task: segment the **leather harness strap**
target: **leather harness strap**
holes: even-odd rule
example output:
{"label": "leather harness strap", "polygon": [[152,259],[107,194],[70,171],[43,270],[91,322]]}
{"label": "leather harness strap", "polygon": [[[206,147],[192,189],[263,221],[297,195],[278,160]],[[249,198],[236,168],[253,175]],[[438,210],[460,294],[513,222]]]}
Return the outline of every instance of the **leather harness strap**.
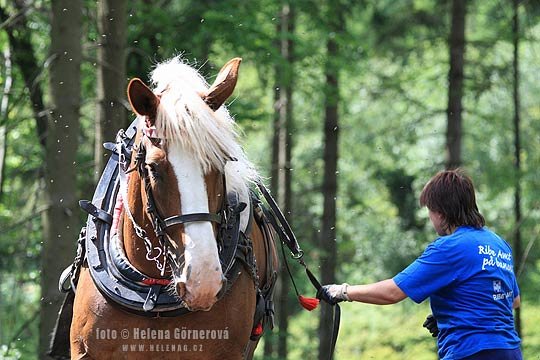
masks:
{"label": "leather harness strap", "polygon": [[91,215],[96,218],[106,223],[111,224],[113,220],[113,216],[107,212],[103,210],[98,208],[89,201],[87,200],[79,200],[79,205],[83,210]]}
{"label": "leather harness strap", "polygon": [[214,222],[220,225],[222,221],[222,217],[220,214],[204,213],[191,213],[193,214],[179,215],[174,216],[164,219],[163,222],[166,228],[176,225],[183,224],[191,222]]}

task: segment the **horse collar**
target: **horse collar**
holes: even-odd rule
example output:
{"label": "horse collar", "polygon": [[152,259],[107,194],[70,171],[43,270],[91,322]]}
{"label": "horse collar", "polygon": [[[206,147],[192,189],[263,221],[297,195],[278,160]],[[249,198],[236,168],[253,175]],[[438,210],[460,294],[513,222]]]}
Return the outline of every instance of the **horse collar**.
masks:
{"label": "horse collar", "polygon": [[[130,264],[117,236],[111,235],[112,214],[114,210],[116,197],[120,196],[122,171],[117,164],[129,163],[136,130],[133,125],[127,132],[119,132],[117,146],[106,145],[108,149],[114,150],[96,188],[92,202],[83,202],[83,207],[89,214],[83,239],[80,244],[92,278],[96,286],[105,297],[123,309],[140,315],[154,317],[167,316],[176,316],[190,312],[176,296],[170,295],[164,290],[166,279],[150,279]],[[221,214],[186,214],[158,220],[167,226],[193,221],[213,221],[221,223],[217,236],[219,255],[226,281],[217,297],[222,298],[229,290],[241,271],[239,267],[245,266],[258,286],[258,281],[251,241],[240,229],[240,214],[247,205],[240,202],[237,193],[228,193]],[[75,272],[71,270],[66,275],[71,275]],[[78,260],[77,267],[83,262]]]}

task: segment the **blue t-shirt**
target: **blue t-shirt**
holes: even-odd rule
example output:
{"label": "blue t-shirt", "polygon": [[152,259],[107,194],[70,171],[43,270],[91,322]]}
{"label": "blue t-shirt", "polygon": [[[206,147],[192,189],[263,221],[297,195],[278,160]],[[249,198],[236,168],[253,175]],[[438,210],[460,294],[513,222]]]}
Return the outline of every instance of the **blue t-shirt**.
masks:
{"label": "blue t-shirt", "polygon": [[437,321],[440,332],[438,336],[439,358],[446,360],[460,359],[486,349],[513,349],[519,347],[520,340],[515,330],[512,306],[515,297],[519,296],[519,290],[513,270],[513,260],[511,247],[502,238],[486,228],[478,229],[462,225],[453,234],[438,238],[427,247],[422,255],[400,273],[393,278],[398,287],[415,302],[420,303],[429,297],[433,314]]}

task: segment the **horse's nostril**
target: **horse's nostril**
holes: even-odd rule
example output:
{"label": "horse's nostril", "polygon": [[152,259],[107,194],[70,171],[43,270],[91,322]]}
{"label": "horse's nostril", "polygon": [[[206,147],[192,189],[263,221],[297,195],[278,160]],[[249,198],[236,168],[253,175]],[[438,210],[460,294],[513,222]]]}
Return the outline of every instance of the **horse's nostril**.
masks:
{"label": "horse's nostril", "polygon": [[190,278],[192,269],[192,265],[190,264],[188,265],[187,266],[187,267],[185,271],[185,276],[187,282]]}

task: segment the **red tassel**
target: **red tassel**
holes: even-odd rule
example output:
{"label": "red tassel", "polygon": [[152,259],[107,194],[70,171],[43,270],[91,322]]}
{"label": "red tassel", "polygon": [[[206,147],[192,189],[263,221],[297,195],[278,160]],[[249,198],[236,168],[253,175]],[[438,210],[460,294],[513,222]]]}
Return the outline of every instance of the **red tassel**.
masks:
{"label": "red tassel", "polygon": [[305,309],[309,311],[316,309],[320,301],[319,299],[315,298],[305,297],[299,294],[298,299],[298,300],[301,306]]}
{"label": "red tassel", "polygon": [[258,323],[256,327],[252,329],[251,337],[252,336],[260,336],[263,332],[263,328],[262,323]]}

